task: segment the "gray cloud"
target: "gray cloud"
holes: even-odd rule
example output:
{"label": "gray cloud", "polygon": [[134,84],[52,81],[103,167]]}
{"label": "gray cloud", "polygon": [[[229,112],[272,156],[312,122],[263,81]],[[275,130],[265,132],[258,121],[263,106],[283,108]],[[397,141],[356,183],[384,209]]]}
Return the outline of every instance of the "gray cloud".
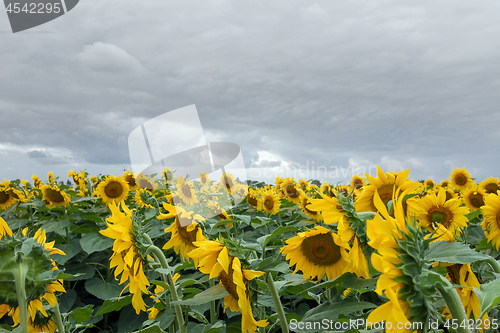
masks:
{"label": "gray cloud", "polygon": [[[481,6],[465,1],[374,1],[305,3],[300,1],[264,3],[205,2],[201,3],[162,3],[146,0],[139,7],[114,0],[105,3],[89,0],[75,8],[70,14],[43,26],[54,34],[1,34],[0,60],[7,65],[0,70],[5,83],[0,92],[0,143],[31,147],[35,151],[43,147],[71,151],[72,159],[67,167],[105,165],[120,170],[129,164],[127,136],[138,125],[165,112],[196,103],[208,140],[239,143],[249,169],[266,168],[275,173],[289,165],[345,168],[380,164],[384,169],[412,168],[410,175],[413,179],[446,178],[454,167],[467,167],[479,180],[497,174],[498,154],[499,95],[500,49],[495,46],[500,27],[497,15],[500,3],[486,0]],[[17,163],[18,156],[6,152],[1,156]],[[1,171],[12,178],[18,177],[15,171]],[[260,159],[263,151],[270,155]]]}

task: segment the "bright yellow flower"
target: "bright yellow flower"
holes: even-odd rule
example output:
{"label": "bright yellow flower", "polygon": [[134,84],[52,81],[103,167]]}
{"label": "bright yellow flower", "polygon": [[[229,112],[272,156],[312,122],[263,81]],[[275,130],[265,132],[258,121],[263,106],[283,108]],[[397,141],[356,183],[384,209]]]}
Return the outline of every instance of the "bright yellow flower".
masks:
{"label": "bright yellow flower", "polygon": [[498,191],[497,194],[490,194],[486,196],[485,200],[485,204],[482,208],[484,219],[481,225],[484,230],[484,234],[488,241],[492,243],[498,251],[500,248],[500,191]]}
{"label": "bright yellow flower", "polygon": [[272,190],[262,191],[262,189],[261,188],[262,203],[261,208],[266,212],[272,214],[277,214],[279,211],[281,203],[279,196]]}
{"label": "bright yellow flower", "polygon": [[13,233],[12,232],[5,220],[1,217],[0,218],[0,239],[7,234],[7,235],[12,236]]}
{"label": "bright yellow flower", "polygon": [[300,199],[299,206],[302,212],[308,217],[315,220],[316,221],[321,221],[323,218],[321,213],[315,210],[309,209],[309,207],[314,199],[308,197],[306,193],[301,189],[299,192],[300,192]]}
{"label": "bright yellow flower", "polygon": [[446,200],[446,189],[441,188],[437,194],[429,194],[419,199],[408,201],[408,205],[410,206],[410,214],[415,216],[422,226],[431,232],[435,229],[433,224],[439,223],[456,235],[461,234],[461,229],[467,226],[468,219],[464,216],[469,213],[468,207],[460,207],[461,202],[459,198],[455,198]]}
{"label": "bright yellow flower", "polygon": [[396,173],[397,172],[388,172],[384,173],[381,168],[377,166],[377,178],[365,173],[365,176],[369,182],[369,185],[363,187],[364,191],[357,199],[357,210],[362,212],[369,211],[377,212],[374,202],[374,196],[377,192],[379,196],[384,204],[387,204],[393,197],[393,193],[412,192],[418,187],[418,184],[412,181],[407,179],[410,169]]}
{"label": "bright yellow flower", "polygon": [[109,204],[113,203],[116,204],[120,204],[121,201],[127,199],[129,192],[129,187],[126,181],[121,176],[117,177],[111,175],[106,177],[105,176],[105,180],[99,183],[96,190],[97,196],[101,198],[104,203]]}
{"label": "bright yellow flower", "polygon": [[322,199],[309,198],[310,203],[307,207],[310,211],[321,212],[322,217],[326,225],[327,224],[334,224],[338,222],[341,218],[345,216],[346,212],[341,206],[337,198],[335,197],[330,197],[324,194],[320,194]]}
{"label": "bright yellow flower", "polygon": [[116,267],[114,274],[116,280],[121,273],[120,285],[128,280],[130,282],[123,288],[122,293],[128,287],[131,294],[133,294],[132,305],[138,315],[140,311],[146,311],[146,306],[142,298],[142,293],[148,294],[147,288],[150,284],[143,271],[144,260],[138,252],[132,220],[132,213],[122,201],[121,206],[124,212],[121,212],[119,207],[114,203],[109,204],[109,208],[113,214],[106,220],[107,229],[99,231],[101,234],[115,240],[113,244],[113,253],[110,259],[110,268]]}
{"label": "bright yellow flower", "polygon": [[315,279],[320,280],[326,275],[329,280],[337,277],[343,274],[348,263],[348,255],[349,245],[342,242],[340,236],[321,226],[316,226],[315,229],[299,233],[297,236],[291,238],[286,241],[287,245],[281,248],[281,252],[286,255],[286,260],[290,260],[290,266],[296,265],[293,275],[300,270],[303,274],[304,279]]}
{"label": "bright yellow flower", "polygon": [[461,191],[464,190],[470,186],[474,185],[474,182],[470,176],[469,172],[464,168],[460,169],[459,170],[458,168],[453,170],[449,179],[450,182],[449,185],[454,188]]}
{"label": "bright yellow flower", "polygon": [[188,181],[183,179],[183,177],[179,177],[176,183],[176,186],[177,190],[175,193],[182,201],[185,205],[190,206],[191,206],[198,203],[199,201],[195,191],[192,183]]}
{"label": "bright yellow flower", "polygon": [[224,311],[228,306],[233,313],[237,311],[242,313],[241,325],[242,333],[255,333],[258,327],[264,327],[268,325],[268,322],[264,320],[256,321],[253,316],[249,290],[248,289],[248,281],[265,274],[262,272],[242,269],[240,260],[236,257],[229,255],[228,249],[221,243],[207,240],[207,241],[198,242],[194,243],[197,248],[189,253],[191,257],[199,259],[198,269],[205,274],[210,274],[210,278],[218,277],[220,284],[224,286],[229,295],[224,298]]}
{"label": "bright yellow flower", "polygon": [[465,203],[467,207],[473,211],[475,211],[480,208],[484,205],[484,201],[486,194],[485,190],[484,190],[477,185],[473,185],[463,191],[463,198]]}
{"label": "bright yellow flower", "polygon": [[286,180],[282,181],[281,186],[281,191],[282,195],[281,196],[282,198],[287,200],[296,204],[299,204],[300,200],[300,193],[299,191],[300,187],[294,182],[293,178],[287,178]]}
{"label": "bright yellow flower", "polygon": [[56,185],[52,185],[43,185],[41,188],[43,196],[42,200],[45,200],[46,206],[50,209],[57,206],[68,206],[71,200],[71,198],[66,192],[62,190]]}
{"label": "bright yellow flower", "polygon": [[495,178],[491,177],[478,184],[481,189],[486,190],[484,191],[488,194],[492,194],[490,193],[496,194],[500,189],[500,182],[498,178]]}
{"label": "bright yellow flower", "polygon": [[188,212],[180,206],[175,206],[163,203],[164,208],[170,213],[166,214],[161,214],[156,218],[160,220],[175,217],[174,222],[167,228],[164,231],[171,234],[170,240],[163,246],[163,249],[168,249],[173,248],[176,253],[181,255],[183,260],[189,260],[190,258],[189,253],[197,247],[193,243],[206,240],[205,236],[203,235],[202,230],[198,225],[198,221],[206,221],[203,217],[193,212]]}

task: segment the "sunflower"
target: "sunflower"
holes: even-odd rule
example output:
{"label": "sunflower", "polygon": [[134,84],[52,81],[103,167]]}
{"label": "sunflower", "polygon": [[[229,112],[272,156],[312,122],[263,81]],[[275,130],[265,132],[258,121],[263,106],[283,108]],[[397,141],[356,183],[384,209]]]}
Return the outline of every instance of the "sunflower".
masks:
{"label": "sunflower", "polygon": [[34,183],[34,187],[37,188],[41,188],[41,187],[43,184],[41,180],[35,175],[33,173],[32,178],[32,179]]}
{"label": "sunflower", "polygon": [[7,235],[12,236],[12,232],[5,220],[1,217],[0,218],[0,239],[7,234]]}
{"label": "sunflower", "polygon": [[[460,297],[468,318],[471,319],[471,312],[474,319],[478,319],[481,313],[480,310],[481,305],[479,300],[473,289],[474,288],[480,289],[480,284],[476,276],[472,270],[470,264],[454,264],[446,267],[447,273],[446,278],[454,284],[463,286],[466,288],[458,288],[457,292]],[[444,311],[447,320],[452,318],[447,306]],[[488,318],[488,314],[485,314],[481,321],[482,322]]]}
{"label": "sunflower", "polygon": [[491,177],[487,179],[478,184],[481,189],[485,190],[486,193],[489,194],[491,193],[496,194],[499,189],[500,191],[500,182],[498,178],[495,178]]}
{"label": "sunflower", "polygon": [[309,181],[303,179],[299,179],[298,186],[302,191],[307,191],[309,188]]}
{"label": "sunflower", "polygon": [[42,200],[44,200],[48,208],[50,209],[57,206],[68,206],[71,200],[70,196],[56,185],[52,185],[48,184],[41,187],[42,193],[43,195]]}
{"label": "sunflower", "polygon": [[412,181],[407,179],[410,170],[408,169],[404,171],[396,173],[397,172],[388,172],[384,173],[381,168],[377,166],[377,178],[365,173],[365,176],[369,182],[369,185],[363,187],[364,191],[362,195],[359,196],[357,200],[358,210],[362,212],[369,211],[377,212],[374,202],[374,196],[377,192],[383,203],[386,204],[392,199],[393,193],[401,193],[404,191],[409,191],[414,192],[418,186],[418,184]]}
{"label": "sunflower", "polygon": [[138,174],[135,180],[138,187],[138,188],[142,188],[152,192],[157,189],[158,185],[157,184],[154,180],[150,179],[145,175],[141,173],[139,174]]}
{"label": "sunflower", "polygon": [[411,213],[419,221],[421,226],[432,232],[435,228],[435,223],[439,223],[456,235],[461,234],[461,228],[466,228],[468,220],[465,215],[469,213],[468,207],[460,207],[461,202],[459,198],[455,198],[446,200],[446,189],[440,189],[437,195],[435,194],[429,194],[419,199],[408,201]]}
{"label": "sunflower", "polygon": [[262,190],[261,189],[262,204],[261,206],[264,211],[271,214],[277,214],[279,211],[281,203],[279,196],[273,190],[269,190],[262,192]]}
{"label": "sunflower", "polygon": [[281,191],[282,195],[281,196],[282,198],[287,200],[296,204],[299,204],[300,200],[300,196],[299,187],[293,180],[293,178],[287,178],[286,180],[281,183]]}
{"label": "sunflower", "polygon": [[205,172],[201,173],[200,174],[199,180],[202,185],[208,186],[210,184],[210,180],[207,173]]}
{"label": "sunflower", "polygon": [[463,198],[467,207],[473,211],[475,211],[480,208],[484,205],[484,201],[486,194],[485,190],[481,189],[478,185],[474,185],[464,190],[463,194]]}
{"label": "sunflower", "polygon": [[[397,323],[409,323],[410,304],[405,298],[415,286],[405,284],[412,281],[414,277],[403,272],[402,265],[410,272],[410,264],[418,270],[414,252],[406,252],[406,242],[412,242],[408,247],[413,249],[422,245],[415,243],[415,237],[409,232],[415,230],[406,223],[402,202],[402,198],[407,192],[394,194],[394,217],[388,213],[386,205],[376,192],[373,200],[379,213],[372,219],[367,221],[367,235],[370,240],[368,244],[377,251],[371,255],[371,261],[374,268],[382,273],[377,282],[376,293],[380,295],[385,294],[389,301],[372,311],[366,321],[370,323],[376,323],[384,320],[392,325],[392,329],[387,326],[387,332],[410,332],[410,330],[396,330]],[[419,307],[425,306],[425,301],[416,299],[414,306]],[[425,315],[424,311],[420,311],[420,315]],[[420,291],[420,297],[424,297]]]}
{"label": "sunflower", "polygon": [[163,247],[163,249],[168,249],[173,248],[176,253],[181,255],[184,260],[190,260],[189,252],[195,249],[196,247],[194,243],[206,240],[206,239],[196,221],[205,221],[201,216],[192,212],[188,212],[180,206],[173,206],[163,202],[163,206],[168,212],[168,214],[160,214],[156,219],[165,219],[175,217],[174,222],[169,227],[165,229],[165,233],[171,233],[170,239]]}
{"label": "sunflower", "polygon": [[[231,220],[231,216],[228,214],[226,210],[221,207],[217,201],[212,201],[207,204],[207,207],[210,211],[212,216],[216,216],[220,218],[220,220]],[[229,227],[233,225],[228,225]]]}
{"label": "sunflower", "polygon": [[138,251],[136,236],[136,232],[132,220],[132,211],[129,210],[123,201],[121,201],[122,212],[119,207],[113,202],[108,206],[112,214],[106,221],[107,229],[99,231],[101,234],[114,240],[113,247],[113,253],[110,258],[110,268],[116,267],[114,274],[116,281],[121,273],[120,285],[124,283],[128,280],[130,282],[123,288],[122,293],[128,287],[131,294],[133,294],[132,301],[132,305],[138,315],[142,311],[146,311],[146,305],[142,298],[142,293],[148,294],[147,288],[150,284],[144,273],[143,268],[145,261]]}
{"label": "sunflower", "polygon": [[481,225],[484,230],[485,237],[487,238],[488,242],[491,242],[495,247],[497,251],[500,249],[500,191],[497,191],[497,194],[490,194],[486,196],[485,200],[485,204],[482,208],[484,219]]}
{"label": "sunflower", "polygon": [[0,209],[6,210],[8,208],[17,202],[16,198],[11,194],[11,187],[0,186]]}
{"label": "sunflower", "polygon": [[436,185],[432,179],[430,178],[424,181],[424,185],[427,189],[432,188]]}
{"label": "sunflower", "polygon": [[[51,321],[43,302],[47,302],[52,308],[58,304],[55,292],[66,292],[62,279],[44,282],[40,284],[36,279],[45,272],[59,270],[50,255],[55,254],[66,255],[62,250],[53,247],[56,241],[46,243],[46,230],[39,228],[33,237],[35,242],[29,253],[24,255],[21,261],[16,261],[17,255],[14,255],[14,249],[7,246],[0,246],[1,265],[0,274],[3,281],[0,288],[5,287],[10,288],[8,282],[13,274],[11,270],[20,267],[26,270],[26,280],[25,284],[27,300],[28,322],[29,326],[33,327],[37,326],[39,322],[46,322]],[[6,300],[0,300],[1,302],[5,303],[0,310],[0,317],[7,313],[12,318],[15,327],[20,324],[20,313],[17,296],[9,295]],[[48,319],[41,320],[37,317],[39,313]],[[27,228],[22,231],[22,236],[26,236]],[[5,295],[2,290],[0,294],[0,298]],[[15,263],[11,262],[13,259]]]}
{"label": "sunflower", "polygon": [[440,182],[439,186],[444,188],[448,188],[450,185],[448,180],[444,180]]}
{"label": "sunflower", "polygon": [[337,198],[335,197],[330,197],[324,194],[321,194],[322,199],[318,199],[312,198],[309,199],[310,204],[306,207],[311,211],[320,212],[325,223],[326,224],[334,224],[338,222],[344,215],[345,217],[346,212],[341,206]]}
{"label": "sunflower", "polygon": [[259,192],[251,188],[249,188],[249,190],[247,193],[247,202],[254,208],[259,211],[260,210],[262,210],[261,205],[262,205],[262,201],[260,197]]}
{"label": "sunflower", "polygon": [[458,168],[453,170],[449,179],[451,187],[461,191],[475,184],[474,183],[474,182],[470,176],[469,172],[464,168],[460,169],[459,170]]}
{"label": "sunflower", "polygon": [[187,180],[183,180],[185,179],[183,177],[179,177],[176,183],[176,185],[177,191],[175,192],[178,197],[182,200],[182,202],[188,206],[192,206],[193,204],[197,204],[199,201],[195,191],[192,183]]}
{"label": "sunflower", "polygon": [[151,209],[155,208],[154,206],[148,203],[149,199],[152,198],[151,193],[145,189],[139,188],[136,192],[134,196],[134,200],[136,204],[139,208],[146,208]]}
{"label": "sunflower", "polygon": [[50,184],[54,184],[55,183],[54,176],[53,172],[49,172],[48,175],[48,180]]}
{"label": "sunflower", "polygon": [[138,189],[139,187],[136,182],[136,179],[134,174],[129,171],[131,170],[128,170],[124,172],[123,177],[126,182],[127,182],[130,191],[134,191]]}
{"label": "sunflower", "polygon": [[96,192],[97,196],[101,198],[104,203],[108,204],[113,203],[118,204],[127,198],[129,191],[129,187],[127,183],[121,176],[117,177],[110,175],[111,176],[106,176],[104,181],[100,182],[97,187]]}
{"label": "sunflower", "polygon": [[217,241],[207,241],[195,242],[197,248],[189,253],[191,257],[199,259],[198,269],[205,274],[210,274],[209,278],[219,277],[219,283],[225,288],[229,295],[224,298],[224,311],[229,307],[231,311],[235,312],[237,311],[242,313],[241,325],[242,333],[250,332],[255,333],[258,327],[265,327],[269,323],[265,320],[256,321],[253,316],[249,290],[247,283],[257,277],[262,276],[264,272],[243,269],[239,258],[229,255],[228,249],[222,244]]}
{"label": "sunflower", "polygon": [[330,193],[331,189],[331,185],[326,181],[321,185],[321,192],[325,194],[326,194]]}
{"label": "sunflower", "polygon": [[308,195],[303,192],[305,191],[300,190],[300,201],[299,206],[303,213],[308,217],[316,221],[320,221],[323,219],[321,213],[315,210],[311,210],[307,207],[312,203],[312,199],[307,196]]}
{"label": "sunflower", "polygon": [[227,172],[223,172],[220,177],[220,184],[221,188],[226,189],[224,190],[228,192],[227,193],[231,194],[232,189],[235,184],[236,184],[233,176]]}
{"label": "sunflower", "polygon": [[360,190],[362,187],[366,186],[366,183],[363,177],[359,175],[354,175],[351,179],[350,183],[350,187],[349,192],[356,191]]}
{"label": "sunflower", "polygon": [[290,266],[295,265],[294,274],[301,270],[303,274],[303,279],[311,279],[315,278],[319,281],[326,275],[329,280],[333,279],[343,274],[348,263],[348,252],[349,246],[341,241],[340,236],[321,226],[316,226],[315,229],[300,233],[296,236],[291,238],[286,241],[287,245],[281,248],[281,253],[286,254],[286,260],[290,260]]}

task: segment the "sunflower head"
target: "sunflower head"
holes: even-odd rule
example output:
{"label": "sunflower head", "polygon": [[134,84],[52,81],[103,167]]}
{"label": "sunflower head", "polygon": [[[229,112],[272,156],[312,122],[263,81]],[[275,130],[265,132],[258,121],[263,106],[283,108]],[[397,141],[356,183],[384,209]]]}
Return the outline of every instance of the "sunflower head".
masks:
{"label": "sunflower head", "polygon": [[68,206],[72,198],[64,191],[60,189],[57,185],[52,185],[48,184],[41,187],[43,196],[42,200],[45,200],[46,206],[50,209],[57,206]]}
{"label": "sunflower head", "polygon": [[111,175],[106,177],[104,181],[100,182],[96,190],[97,196],[101,198],[104,203],[108,204],[113,203],[117,204],[124,200],[128,197],[129,187],[127,183],[122,176],[116,177]]}
{"label": "sunflower head", "polygon": [[492,194],[490,193],[496,194],[500,189],[500,182],[498,178],[495,178],[491,177],[478,184],[480,188],[484,190],[486,193],[487,194]]}
{"label": "sunflower head", "polygon": [[205,172],[201,173],[200,174],[199,180],[202,185],[208,186],[210,184],[210,180],[207,173]]}
{"label": "sunflower head", "polygon": [[18,201],[14,196],[12,190],[13,189],[9,186],[2,186],[4,185],[0,186],[0,209],[4,210],[8,208],[14,204]]}
{"label": "sunflower head", "polygon": [[135,175],[128,170],[124,172],[123,177],[123,178],[127,183],[129,187],[129,190],[132,191],[136,190],[139,186],[137,184]]}
{"label": "sunflower head", "polygon": [[297,204],[300,202],[300,191],[299,193],[300,187],[294,182],[293,178],[286,178],[281,184],[281,196],[282,198],[294,203]]}
{"label": "sunflower head", "polygon": [[424,186],[428,189],[432,188],[436,185],[432,179],[430,178],[424,181]]}
{"label": "sunflower head", "polygon": [[300,201],[299,206],[302,212],[308,217],[316,221],[321,221],[322,217],[320,212],[314,210],[310,210],[308,207],[311,203],[310,199],[304,191],[300,190]]}
{"label": "sunflower head", "polygon": [[182,203],[188,206],[191,206],[198,203],[199,201],[196,192],[192,183],[187,180],[183,180],[185,179],[183,177],[179,177],[176,183],[176,196],[182,200]]}
{"label": "sunflower head", "polygon": [[463,191],[463,198],[467,207],[473,211],[475,211],[481,208],[485,204],[484,200],[486,196],[486,191],[482,189],[478,186],[474,185]]}
{"label": "sunflower head", "polygon": [[458,190],[462,191],[471,186],[475,184],[469,173],[465,168],[459,169],[458,168],[453,170],[449,179],[449,184],[454,188]]}
{"label": "sunflower head", "polygon": [[316,226],[315,229],[300,233],[296,236],[291,238],[286,241],[287,245],[281,248],[281,252],[286,255],[286,259],[290,261],[291,266],[296,265],[294,273],[302,271],[304,279],[312,279],[316,278],[320,280],[326,275],[328,279],[333,279],[343,274],[348,263],[347,261],[348,255],[347,251],[348,247],[343,243],[338,235],[321,226]]}
{"label": "sunflower head", "polygon": [[279,211],[281,203],[280,199],[278,194],[277,194],[272,190],[270,190],[262,191],[264,189],[261,189],[261,194],[262,202],[261,208],[266,212],[272,214],[277,214]]}
{"label": "sunflower head", "polygon": [[500,191],[497,191],[497,194],[488,194],[485,199],[485,205],[481,208],[483,213],[484,219],[480,226],[484,229],[484,233],[487,240],[493,244],[497,251],[500,249]]}
{"label": "sunflower head", "polygon": [[138,174],[135,180],[138,187],[138,188],[142,188],[152,192],[158,188],[158,184],[153,180],[148,177],[142,173]]}
{"label": "sunflower head", "polygon": [[350,192],[359,190],[366,185],[365,179],[360,175],[354,175],[351,180],[350,183]]}

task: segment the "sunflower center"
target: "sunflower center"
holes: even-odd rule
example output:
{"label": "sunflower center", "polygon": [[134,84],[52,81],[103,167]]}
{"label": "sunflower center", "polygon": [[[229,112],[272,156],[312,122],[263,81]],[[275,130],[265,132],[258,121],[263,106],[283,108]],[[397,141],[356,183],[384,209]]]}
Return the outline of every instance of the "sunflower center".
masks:
{"label": "sunflower center", "polygon": [[334,264],[338,262],[341,258],[340,247],[333,241],[333,237],[329,234],[320,234],[306,238],[303,240],[301,249],[305,257],[311,262],[318,265],[322,265],[329,266]]}
{"label": "sunflower center", "polygon": [[496,216],[496,222],[498,227],[500,228],[500,211],[499,211]]}
{"label": "sunflower center", "polygon": [[233,185],[233,184],[230,178],[226,176],[224,176],[223,179],[224,179],[224,183],[228,191],[229,190],[234,186]]}
{"label": "sunflower center", "polygon": [[[178,232],[181,237],[185,243],[189,245],[193,245],[193,242],[196,241],[196,237],[197,229],[199,227],[195,227],[192,231],[187,231],[187,226],[182,228],[180,222],[178,222]],[[183,223],[188,223],[185,225],[190,225],[192,221],[184,218],[180,218],[180,220],[183,220]]]}
{"label": "sunflower center", "polygon": [[460,270],[462,266],[462,264],[454,264],[454,265],[446,267],[448,274],[450,277],[451,281],[455,284],[460,284]]}
{"label": "sunflower center", "polygon": [[484,203],[483,196],[479,193],[475,192],[469,196],[469,199],[472,206],[476,208],[479,208],[484,205]]}
{"label": "sunflower center", "polygon": [[188,198],[191,198],[192,196],[191,189],[189,185],[187,184],[182,184],[181,186],[181,190],[184,195]]}
{"label": "sunflower center", "polygon": [[270,210],[272,210],[274,206],[274,200],[270,199],[271,198],[266,198],[266,200],[264,202],[265,207]]}
{"label": "sunflower center", "polygon": [[247,195],[247,199],[248,203],[254,207],[256,207],[258,203],[257,199],[254,196],[249,193]]}
{"label": "sunflower center", "polygon": [[141,179],[138,184],[140,188],[143,188],[151,192],[153,191],[153,187],[151,183],[146,179]]}
{"label": "sunflower center", "polygon": [[132,187],[136,186],[136,182],[133,176],[131,175],[127,175],[125,178],[128,183],[130,187]]}
{"label": "sunflower center", "polygon": [[235,283],[233,281],[233,274],[234,270],[232,267],[233,262],[234,258],[231,258],[228,269],[228,273],[227,274],[224,270],[219,274],[219,278],[222,284],[229,294],[235,298],[237,301],[239,298],[237,292],[237,287]]}
{"label": "sunflower center", "polygon": [[359,181],[357,181],[354,183],[354,187],[356,190],[362,187],[363,187],[363,183]]}
{"label": "sunflower center", "polygon": [[456,181],[457,185],[461,185],[462,186],[466,184],[467,182],[467,177],[464,176],[466,175],[462,175],[460,174],[455,177],[455,183]]}
{"label": "sunflower center", "polygon": [[442,224],[445,228],[449,229],[451,219],[448,212],[436,209],[434,209],[429,212],[429,218],[430,222],[436,222]]}
{"label": "sunflower center", "polygon": [[485,186],[485,191],[489,194],[491,193],[496,194],[497,191],[500,190],[500,188],[497,184],[493,183],[490,183]]}
{"label": "sunflower center", "polygon": [[7,202],[8,201],[10,197],[7,191],[0,191],[0,203],[2,203],[2,204]]}
{"label": "sunflower center", "polygon": [[448,191],[446,191],[446,197],[445,201],[447,201],[451,199],[452,199],[452,194]]}
{"label": "sunflower center", "polygon": [[287,184],[285,187],[285,191],[286,195],[292,198],[297,198],[299,195],[299,193],[295,188],[293,184]]}
{"label": "sunflower center", "polygon": [[121,184],[119,182],[115,181],[112,181],[108,183],[105,188],[104,191],[107,197],[112,198],[118,198],[123,192],[123,188]]}
{"label": "sunflower center", "polygon": [[55,190],[51,189],[47,189],[46,191],[47,197],[50,202],[57,203],[62,203],[64,202],[64,198],[60,192],[60,191]]}

